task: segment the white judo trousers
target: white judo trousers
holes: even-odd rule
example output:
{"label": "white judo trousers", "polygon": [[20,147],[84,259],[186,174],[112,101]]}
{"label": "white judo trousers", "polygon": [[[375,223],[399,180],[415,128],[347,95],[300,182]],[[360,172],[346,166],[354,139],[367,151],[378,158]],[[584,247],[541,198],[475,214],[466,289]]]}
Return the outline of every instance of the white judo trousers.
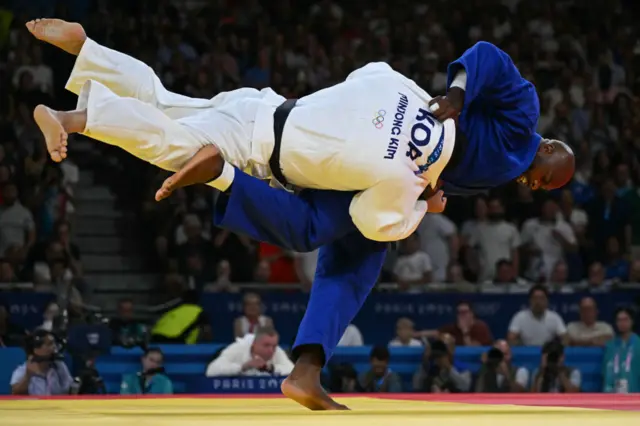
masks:
{"label": "white judo trousers", "polygon": [[[220,94],[212,99],[191,98],[168,91],[162,84],[151,68],[139,60],[107,48],[87,39],[77,59],[66,88],[79,96],[77,109],[87,109],[87,123],[84,134],[97,140],[117,146],[142,159],[169,171],[177,171],[203,146],[215,143],[221,150],[225,158],[238,167],[244,169],[250,166],[252,155],[251,147],[256,110],[261,99],[275,107],[285,100],[269,89],[262,91],[247,88]],[[267,170],[263,167],[256,175],[267,174]]]}
{"label": "white judo trousers", "polygon": [[[301,98],[288,117],[283,133],[280,154],[280,166],[289,183],[298,187],[359,192],[351,202],[350,213],[354,223],[366,238],[378,241],[398,241],[413,233],[427,211],[427,203],[419,198],[429,184],[435,183],[451,157],[455,136],[455,125],[452,119],[440,124],[428,111],[429,94],[384,63],[371,63],[351,73],[344,82]],[[270,178],[269,162],[274,146],[273,112],[286,99],[269,89],[258,90],[247,88],[222,93],[209,100],[189,98],[166,90],[152,69],[142,62],[87,39],[77,59],[66,88],[79,96],[77,108],[87,110],[87,123],[83,135],[120,147],[137,157],[169,171],[177,171],[203,146],[214,144],[219,148],[227,162],[262,179]]]}

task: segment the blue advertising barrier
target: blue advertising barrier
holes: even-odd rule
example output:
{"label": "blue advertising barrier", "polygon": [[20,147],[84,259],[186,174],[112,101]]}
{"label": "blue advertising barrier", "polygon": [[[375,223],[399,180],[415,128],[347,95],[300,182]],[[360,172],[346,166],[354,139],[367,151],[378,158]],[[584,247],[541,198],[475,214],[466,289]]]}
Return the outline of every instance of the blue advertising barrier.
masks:
{"label": "blue advertising barrier", "polygon": [[[505,337],[511,318],[520,310],[528,305],[528,298],[526,294],[496,294],[432,293],[414,295],[404,294],[372,293],[353,322],[362,332],[366,344],[386,344],[395,336],[395,323],[399,317],[408,317],[414,320],[417,329],[433,329],[455,321],[455,305],[461,301],[467,301],[473,304],[476,315],[487,323],[496,338]],[[273,319],[284,344],[290,343],[294,339],[299,322],[304,314],[308,296],[303,294],[282,292],[265,292],[262,296],[265,313]],[[202,305],[210,318],[217,341],[233,341],[233,319],[242,314],[242,294],[204,294],[201,300]],[[636,290],[595,295],[601,319],[611,323],[616,308],[634,303],[639,294]],[[584,294],[552,294],[550,298],[550,307],[561,315],[567,323],[578,319],[578,304]]]}
{"label": "blue advertising barrier", "polygon": [[[205,378],[204,374],[212,356],[224,345],[212,344],[210,345],[165,345],[161,347],[165,355],[165,367],[167,375],[173,380],[175,393],[278,393],[282,377],[227,377]],[[110,354],[99,358],[96,367],[104,379],[109,393],[118,394],[122,375],[139,371],[141,367],[140,358],[143,352],[139,349],[112,348]],[[602,388],[602,362],[603,350],[598,348],[567,348],[566,353],[566,365],[580,370],[582,374],[582,392],[600,392]],[[411,379],[420,364],[422,356],[422,348],[391,348],[391,359],[390,368],[402,377],[405,391],[411,392]],[[0,394],[10,393],[9,380],[11,373],[25,358],[23,351],[14,347],[0,350]],[[366,371],[369,367],[370,346],[349,348],[338,348],[331,362],[352,364],[359,373]],[[455,361],[473,373],[477,373],[481,365],[481,356],[488,348],[470,347],[460,347],[456,349]],[[540,348],[526,347],[515,347],[513,351],[513,364],[534,371],[540,363]]]}
{"label": "blue advertising barrier", "polygon": [[0,292],[0,305],[4,306],[9,313],[10,319],[13,323],[26,329],[31,330],[39,326],[43,323],[43,319],[42,315],[47,304],[51,301],[55,299],[55,295],[48,293],[44,293]]}
{"label": "blue advertising barrier", "polygon": [[[414,320],[417,329],[433,329],[455,320],[455,304],[463,300],[472,303],[477,316],[489,324],[495,338],[505,337],[510,320],[514,314],[527,305],[527,294],[428,293],[416,295],[383,293],[372,293],[353,323],[361,330],[366,344],[386,344],[395,335],[395,323],[399,317],[408,317]],[[287,345],[293,342],[299,322],[305,312],[308,295],[293,292],[271,291],[262,294],[265,314],[271,316],[281,336],[281,343]],[[242,313],[242,294],[203,294],[200,302],[210,318],[216,342],[233,342],[233,320]],[[0,303],[8,308],[12,322],[31,330],[42,323],[42,309],[54,296],[49,294],[0,292]],[[611,323],[616,308],[634,303],[639,296],[640,292],[628,290],[593,296],[598,304],[601,319]],[[550,307],[561,315],[567,323],[578,318],[578,303],[585,294],[551,294]]]}

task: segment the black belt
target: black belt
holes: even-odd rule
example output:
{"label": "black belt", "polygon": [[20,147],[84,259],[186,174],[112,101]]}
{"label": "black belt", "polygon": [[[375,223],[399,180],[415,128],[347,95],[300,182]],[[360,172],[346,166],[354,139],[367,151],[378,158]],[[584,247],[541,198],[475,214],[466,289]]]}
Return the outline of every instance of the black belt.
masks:
{"label": "black belt", "polygon": [[280,164],[280,155],[283,131],[287,119],[291,111],[296,105],[298,99],[291,99],[287,100],[277,107],[274,113],[274,147],[271,156],[269,160],[269,164],[273,177],[279,181],[285,187],[288,183],[287,179],[284,176]]}

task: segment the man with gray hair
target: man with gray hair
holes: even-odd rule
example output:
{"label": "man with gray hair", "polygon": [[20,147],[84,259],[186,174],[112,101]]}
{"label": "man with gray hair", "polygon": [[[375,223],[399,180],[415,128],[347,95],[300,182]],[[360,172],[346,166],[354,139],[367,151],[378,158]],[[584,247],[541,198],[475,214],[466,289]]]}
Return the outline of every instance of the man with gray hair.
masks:
{"label": "man with gray hair", "polygon": [[250,334],[241,339],[237,340],[222,351],[219,356],[208,365],[206,372],[206,377],[243,375],[248,376],[260,376],[264,375],[283,376],[289,375],[293,368],[293,364],[283,349],[278,346],[279,336],[276,330],[271,326],[258,327],[255,334]]}

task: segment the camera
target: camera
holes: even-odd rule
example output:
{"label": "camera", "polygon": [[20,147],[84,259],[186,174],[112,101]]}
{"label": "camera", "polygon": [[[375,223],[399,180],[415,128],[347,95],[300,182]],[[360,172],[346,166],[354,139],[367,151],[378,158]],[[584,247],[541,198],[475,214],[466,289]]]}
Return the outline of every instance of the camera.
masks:
{"label": "camera", "polygon": [[491,348],[487,353],[487,359],[486,363],[487,367],[493,369],[497,369],[497,368],[504,359],[504,355],[502,351],[496,348]]}
{"label": "camera", "polygon": [[74,378],[74,387],[79,395],[87,395],[106,394],[107,392],[103,379],[95,367],[95,357],[90,356],[82,360],[84,366],[78,370],[77,374]]}
{"label": "camera", "polygon": [[430,361],[436,361],[440,359],[449,355],[449,351],[447,346],[444,342],[440,340],[435,340],[431,345]]}
{"label": "camera", "polygon": [[564,346],[558,342],[554,341],[548,343],[543,346],[542,352],[546,357],[546,368],[548,372],[556,372],[560,366],[561,359],[564,354]]}

